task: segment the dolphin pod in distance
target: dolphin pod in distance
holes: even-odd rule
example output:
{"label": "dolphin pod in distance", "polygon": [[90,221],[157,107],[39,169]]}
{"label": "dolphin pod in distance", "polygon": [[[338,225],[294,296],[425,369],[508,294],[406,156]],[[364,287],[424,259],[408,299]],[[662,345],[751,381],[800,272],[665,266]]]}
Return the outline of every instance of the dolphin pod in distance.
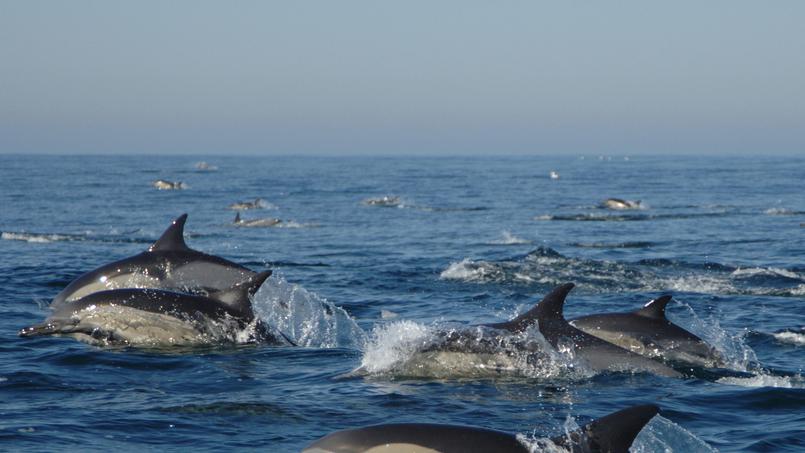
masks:
{"label": "dolphin pod in distance", "polygon": [[[402,424],[384,424],[334,432],[316,441],[304,449],[302,453],[479,453],[493,452],[504,453],[522,453],[540,451],[521,442],[515,435],[495,430],[464,426],[412,423]],[[614,453],[626,453],[641,430],[658,412],[659,408],[653,405],[640,405],[627,408],[597,419],[577,430],[550,440],[553,445],[575,453],[589,452]]]}
{"label": "dolphin pod in distance", "polygon": [[[56,295],[51,304],[55,310],[59,305],[72,302],[99,291],[122,288],[152,288],[208,295],[228,289],[254,276],[254,272],[247,268],[222,258],[197,251],[187,246],[184,240],[184,228],[188,214],[183,214],[173,221],[158,240],[147,250],[137,255],[109,263],[82,275],[68,285]],[[239,304],[244,301],[232,301]]]}

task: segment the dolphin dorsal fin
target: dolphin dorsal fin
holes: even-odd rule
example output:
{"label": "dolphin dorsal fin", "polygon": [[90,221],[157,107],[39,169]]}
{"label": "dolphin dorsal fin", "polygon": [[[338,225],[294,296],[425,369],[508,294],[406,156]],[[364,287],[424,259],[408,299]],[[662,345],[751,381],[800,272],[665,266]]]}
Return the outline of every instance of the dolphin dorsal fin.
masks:
{"label": "dolphin dorsal fin", "polygon": [[239,223],[241,222],[241,218],[239,212],[237,212],[234,220],[233,223]]}
{"label": "dolphin dorsal fin", "polygon": [[564,321],[563,312],[563,305],[568,294],[575,285],[571,282],[557,287],[550,293],[545,296],[537,305],[525,313],[508,322],[489,324],[485,324],[485,326],[517,332],[523,331],[535,322],[543,323],[545,320],[558,319]]}
{"label": "dolphin dorsal fin", "polygon": [[660,297],[652,300],[645,304],[644,307],[636,311],[635,314],[646,317],[656,319],[665,319],[665,309],[667,304],[672,299],[672,295],[664,295]]}
{"label": "dolphin dorsal fin", "polygon": [[224,303],[233,309],[242,312],[247,319],[253,316],[250,299],[259,289],[266,279],[272,275],[272,271],[268,270],[253,275],[249,278],[229,288],[210,293],[209,297]]}
{"label": "dolphin dorsal fin", "polygon": [[186,213],[175,219],[162,235],[148,250],[149,252],[162,251],[189,251],[190,249],[186,244],[184,240],[184,228],[187,217]]}
{"label": "dolphin dorsal fin", "polygon": [[637,436],[643,428],[660,410],[657,406],[648,404],[629,407],[595,420],[581,428],[564,436],[552,439],[555,444],[566,447],[573,451],[627,452]]}

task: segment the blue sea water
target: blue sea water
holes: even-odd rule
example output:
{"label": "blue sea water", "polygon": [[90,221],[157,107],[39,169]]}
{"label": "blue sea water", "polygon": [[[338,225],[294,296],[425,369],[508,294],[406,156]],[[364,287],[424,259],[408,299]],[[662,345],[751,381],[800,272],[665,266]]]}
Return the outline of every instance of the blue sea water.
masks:
{"label": "blue sea water", "polygon": [[[799,157],[417,157],[205,157],[215,171],[197,171],[193,157],[117,156],[28,156],[0,155],[0,289],[3,306],[0,329],[0,448],[5,451],[122,450],[210,451],[232,449],[292,452],[333,430],[385,422],[432,422],[484,426],[538,439],[633,404],[656,403],[663,411],[639,436],[633,451],[802,451],[805,447],[805,203],[805,158]],[[213,345],[197,348],[101,348],[66,338],[19,338],[17,330],[45,319],[50,299],[77,276],[105,263],[141,252],[179,215],[187,212],[187,244],[259,270],[270,268],[276,273],[255,296],[256,312],[297,341],[301,346]],[[711,342],[728,356],[733,374],[672,379],[644,374],[567,375],[547,365],[528,366],[496,376],[452,375],[414,377],[394,372],[416,343],[439,326],[504,320],[526,310],[557,284],[576,282],[565,308],[568,316],[635,309],[660,294],[674,294],[668,317]],[[244,211],[243,218],[274,217],[284,221],[274,228],[236,228],[229,204],[261,197],[264,209]],[[613,211],[598,206],[608,196],[642,201],[642,210]],[[158,191],[150,184],[158,178],[184,181],[186,189]],[[395,207],[371,206],[364,199],[398,195]],[[372,372],[366,376],[347,375],[361,365]]]}

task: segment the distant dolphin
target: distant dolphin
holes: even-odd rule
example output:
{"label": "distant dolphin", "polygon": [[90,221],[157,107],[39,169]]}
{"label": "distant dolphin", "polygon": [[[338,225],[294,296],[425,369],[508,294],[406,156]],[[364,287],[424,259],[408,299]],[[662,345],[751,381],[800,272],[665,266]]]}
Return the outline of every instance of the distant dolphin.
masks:
{"label": "distant dolphin", "polygon": [[[489,429],[463,426],[415,423],[385,424],[334,432],[316,441],[304,449],[301,453],[359,453],[363,452],[450,453],[521,453],[534,452],[536,446],[527,445],[511,434]],[[591,452],[626,453],[642,429],[658,412],[659,408],[653,405],[640,405],[624,409],[600,418],[567,435],[550,439],[554,446],[563,448],[570,452]],[[548,451],[557,451],[553,448]]]}
{"label": "distant dolphin", "polygon": [[155,181],[151,184],[156,188],[160,190],[176,190],[185,189],[186,185],[180,181],[175,181],[177,182],[160,179]]}
{"label": "distant dolphin", "polygon": [[627,350],[586,333],[574,327],[566,321],[563,315],[563,306],[567,295],[575,284],[567,283],[556,288],[550,293],[534,308],[510,321],[500,323],[486,324],[486,326],[513,332],[520,332],[536,323],[540,332],[554,348],[570,347],[577,358],[581,359],[595,371],[632,371],[649,372],[668,377],[682,377],[682,374],[663,364]]}
{"label": "distant dolphin", "polygon": [[56,295],[51,304],[54,309],[64,303],[68,303],[98,291],[121,288],[150,288],[185,291],[204,294],[229,288],[254,276],[254,271],[222,258],[202,253],[189,248],[185,243],[183,235],[187,214],[183,214],[175,220],[155,243],[146,251],[134,256],[107,264],[81,275]]}
{"label": "distant dolphin", "polygon": [[[261,321],[256,320],[250,299],[272,272],[264,271],[241,283],[221,292],[216,299],[162,290],[130,288],[102,291],[94,293],[68,304],[61,305],[43,323],[20,330],[19,335],[25,337],[48,335],[69,336],[88,343],[105,345],[112,344],[157,346],[206,344],[221,342],[264,342],[276,344],[290,343],[282,334],[272,334]],[[244,337],[241,333],[253,323],[253,331]]]}
{"label": "distant dolphin", "polygon": [[264,208],[263,202],[261,198],[255,198],[255,200],[253,201],[237,202],[230,205],[228,209],[235,210],[246,210]]}
{"label": "distant dolphin", "polygon": [[637,209],[642,207],[640,200],[632,201],[634,200],[627,200],[616,198],[609,198],[603,201],[602,205],[607,208],[616,210]]}
{"label": "distant dolphin", "polygon": [[726,363],[722,354],[697,336],[674,324],[665,317],[665,309],[672,296],[666,295],[648,302],[642,309],[633,312],[590,315],[571,320],[570,324],[589,334],[644,356],[663,359],[673,362],[688,363],[705,367],[722,367]]}
{"label": "distant dolphin", "polygon": [[387,195],[382,197],[370,198],[363,200],[363,204],[370,206],[389,207],[395,207],[400,205],[400,198],[397,196],[393,196]]}
{"label": "distant dolphin", "polygon": [[282,222],[280,219],[272,218],[246,219],[241,219],[239,211],[234,218],[233,223],[234,225],[240,227],[270,227],[278,225]]}

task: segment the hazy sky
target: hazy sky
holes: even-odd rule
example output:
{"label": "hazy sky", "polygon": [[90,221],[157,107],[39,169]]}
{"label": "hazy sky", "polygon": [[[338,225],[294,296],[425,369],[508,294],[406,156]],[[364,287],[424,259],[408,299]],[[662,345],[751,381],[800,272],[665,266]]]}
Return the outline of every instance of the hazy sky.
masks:
{"label": "hazy sky", "polygon": [[0,153],[277,153],[511,154],[516,153],[805,153],[805,1],[623,1],[619,2],[365,1],[77,1],[0,0]]}

